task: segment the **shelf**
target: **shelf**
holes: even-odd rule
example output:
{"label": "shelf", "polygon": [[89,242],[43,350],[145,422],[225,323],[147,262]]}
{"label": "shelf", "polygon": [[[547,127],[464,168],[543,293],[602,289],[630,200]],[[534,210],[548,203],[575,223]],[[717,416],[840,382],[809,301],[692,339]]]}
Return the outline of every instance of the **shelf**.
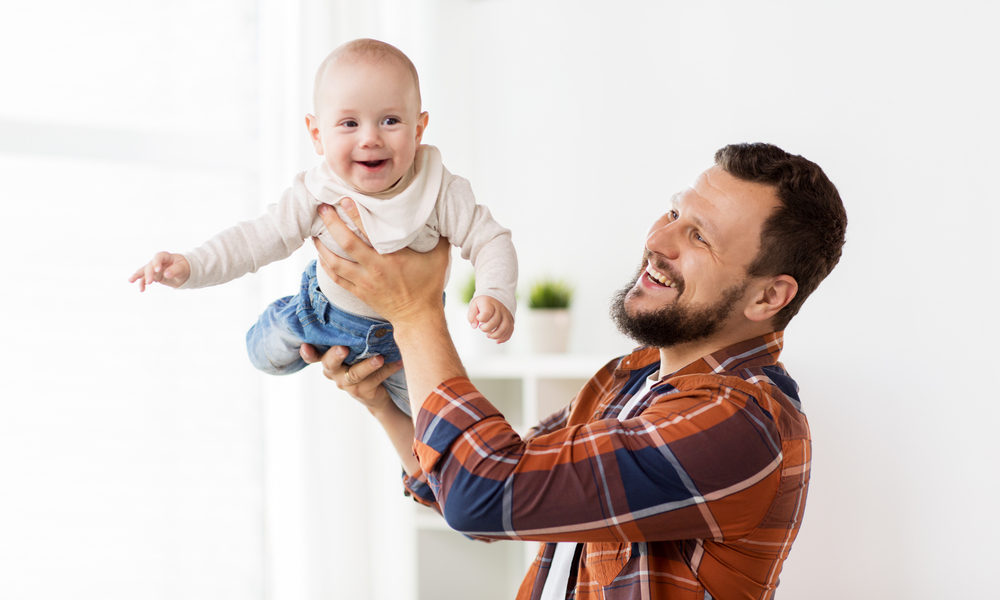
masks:
{"label": "shelf", "polygon": [[588,379],[609,361],[608,355],[574,354],[499,354],[494,356],[480,356],[465,361],[465,366],[470,378],[501,378],[522,379],[526,378],[547,379]]}

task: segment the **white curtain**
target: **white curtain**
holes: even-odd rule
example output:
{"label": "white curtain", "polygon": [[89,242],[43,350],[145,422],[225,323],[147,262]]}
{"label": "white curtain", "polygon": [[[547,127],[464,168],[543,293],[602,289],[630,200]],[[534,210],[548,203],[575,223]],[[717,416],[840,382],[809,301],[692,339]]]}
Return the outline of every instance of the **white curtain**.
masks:
{"label": "white curtain", "polygon": [[[0,11],[0,248],[5,256],[0,301],[4,319],[0,370],[0,598],[198,599],[407,598],[412,577],[411,541],[400,521],[407,513],[391,451],[360,409],[322,378],[317,367],[287,379],[262,376],[248,366],[243,335],[267,303],[296,289],[301,268],[314,255],[310,245],[285,262],[218,288],[183,292],[155,287],[142,294],[126,278],[158,250],[187,250],[225,227],[258,214],[279,196],[294,174],[315,163],[303,126],[315,66],[332,47],[352,37],[385,35],[410,10],[388,3],[258,0],[94,1],[43,0],[5,5]],[[378,577],[385,567],[400,577]]]}

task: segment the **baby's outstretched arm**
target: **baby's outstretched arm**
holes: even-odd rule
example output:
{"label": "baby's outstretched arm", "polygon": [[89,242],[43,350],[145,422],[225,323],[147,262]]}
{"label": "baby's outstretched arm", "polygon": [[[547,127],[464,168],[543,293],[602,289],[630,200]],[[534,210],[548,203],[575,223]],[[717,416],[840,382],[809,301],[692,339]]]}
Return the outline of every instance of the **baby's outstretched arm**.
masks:
{"label": "baby's outstretched arm", "polygon": [[164,252],[159,252],[144,267],[140,267],[129,279],[129,284],[139,281],[140,292],[144,291],[146,286],[153,282],[157,282],[170,287],[176,288],[184,284],[190,276],[190,266],[187,260],[183,255]]}
{"label": "baby's outstretched arm", "polygon": [[509,340],[512,334],[514,326],[514,320],[508,309],[498,300],[489,296],[482,295],[474,298],[470,303],[468,319],[473,328],[477,328],[487,333],[488,338],[496,340],[498,344]]}

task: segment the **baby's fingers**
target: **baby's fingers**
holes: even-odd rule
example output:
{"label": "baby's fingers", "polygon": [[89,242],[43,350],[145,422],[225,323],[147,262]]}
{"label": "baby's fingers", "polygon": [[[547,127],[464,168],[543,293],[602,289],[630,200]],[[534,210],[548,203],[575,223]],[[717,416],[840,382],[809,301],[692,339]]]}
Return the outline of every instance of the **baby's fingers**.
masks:
{"label": "baby's fingers", "polygon": [[502,319],[502,313],[491,308],[480,311],[480,318],[481,322],[479,326],[480,330],[488,333],[493,331],[501,325]]}
{"label": "baby's fingers", "polygon": [[487,317],[481,315],[480,308],[474,299],[470,304],[467,314],[467,319],[473,329],[479,328],[480,320]]}
{"label": "baby's fingers", "polygon": [[154,273],[161,274],[165,268],[170,266],[173,263],[172,256],[169,252],[158,252],[153,258],[150,264],[152,265]]}
{"label": "baby's fingers", "polygon": [[155,264],[155,259],[146,265],[143,280],[146,285],[162,280],[162,265]]}
{"label": "baby's fingers", "polygon": [[509,340],[513,331],[513,320],[505,315],[500,324],[492,331],[487,334],[487,338],[494,340],[498,343],[503,343]]}
{"label": "baby's fingers", "polygon": [[144,291],[145,287],[145,275],[146,265],[136,270],[128,280],[130,284],[138,281],[140,288],[140,292]]}

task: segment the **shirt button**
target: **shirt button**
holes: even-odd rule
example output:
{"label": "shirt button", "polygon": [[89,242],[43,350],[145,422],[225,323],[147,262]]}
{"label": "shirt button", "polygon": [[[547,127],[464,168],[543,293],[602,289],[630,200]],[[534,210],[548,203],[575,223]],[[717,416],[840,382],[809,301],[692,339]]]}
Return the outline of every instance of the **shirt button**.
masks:
{"label": "shirt button", "polygon": [[388,329],[383,328],[381,329],[380,329],[375,332],[375,336],[378,338],[381,338],[388,333]]}

